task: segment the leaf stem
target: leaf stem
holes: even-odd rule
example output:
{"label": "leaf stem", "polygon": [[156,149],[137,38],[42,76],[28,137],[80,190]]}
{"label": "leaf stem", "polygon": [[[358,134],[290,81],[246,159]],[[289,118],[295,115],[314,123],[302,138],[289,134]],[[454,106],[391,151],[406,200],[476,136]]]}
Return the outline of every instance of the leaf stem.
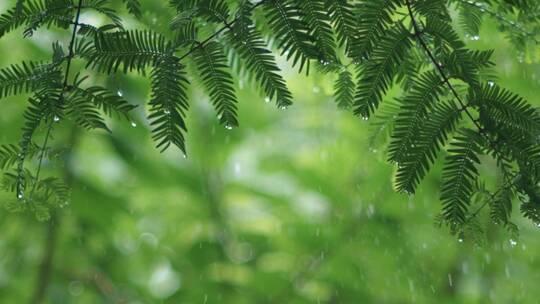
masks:
{"label": "leaf stem", "polygon": [[[194,46],[188,51],[186,53],[179,57],[179,61],[184,59],[190,55],[195,51],[200,48],[202,48],[208,43],[216,37],[227,30],[232,30],[232,26],[239,20],[239,16],[229,23],[225,22],[224,20],[225,25],[224,26],[201,42],[198,43]],[[262,0],[253,6],[251,10],[252,11],[266,2],[268,0]]]}
{"label": "leaf stem", "polygon": [[[462,111],[464,111],[478,129],[480,135],[484,137],[492,148],[495,153],[497,153],[496,145],[494,143],[483,131],[484,129],[480,124],[477,119],[476,120],[468,109],[469,105],[464,103],[457,91],[451,83],[449,78],[446,74],[443,66],[438,62],[433,53],[423,38],[423,33],[419,26],[418,22],[414,16],[413,10],[410,0],[406,0],[406,4],[411,21],[414,31],[414,35],[418,40],[422,48],[426,53],[431,61],[435,66],[441,77],[443,81],[447,86],[450,90],[455,98],[457,100]],[[477,215],[480,210],[488,203],[484,203],[476,212],[474,212],[470,218],[472,218]],[[505,175],[505,182],[509,188],[513,185],[514,181],[507,180]],[[505,158],[501,156],[502,160]],[[498,193],[499,191],[495,192]]]}
{"label": "leaf stem", "polygon": [[[65,100],[63,95],[68,88],[68,83],[72,60],[74,56],[74,44],[75,44],[77,28],[79,24],[80,17],[82,6],[82,0],[79,0],[75,19],[68,52],[66,69],[59,102],[61,103]],[[30,201],[38,183],[43,161],[44,156],[54,123],[54,118],[49,123],[44,141],[42,146],[40,150],[40,155],[36,172],[36,174],[32,188],[29,198]]]}

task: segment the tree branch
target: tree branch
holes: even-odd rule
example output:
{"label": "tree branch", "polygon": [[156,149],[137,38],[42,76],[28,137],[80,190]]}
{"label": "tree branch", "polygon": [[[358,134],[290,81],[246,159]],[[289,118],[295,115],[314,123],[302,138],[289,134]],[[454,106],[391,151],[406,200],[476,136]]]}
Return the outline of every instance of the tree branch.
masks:
{"label": "tree branch", "polygon": [[[82,0],[79,0],[78,4],[77,9],[75,20],[73,24],[73,29],[69,46],[67,61],[66,69],[63,82],[62,91],[59,102],[62,103],[64,100],[64,94],[68,89],[68,83],[72,60],[74,56],[74,47],[76,36],[76,34],[79,23],[82,6]],[[32,196],[35,190],[38,183],[43,161],[44,156],[48,141],[50,137],[54,122],[54,117],[49,123],[44,141],[42,145],[35,177],[31,192],[29,196],[29,200],[31,203]]]}
{"label": "tree branch", "polygon": [[[450,90],[461,108],[471,120],[476,127],[478,128],[479,134],[485,138],[495,153],[499,154],[496,148],[497,145],[483,132],[484,128],[480,124],[477,119],[476,120],[468,109],[469,105],[465,104],[450,81],[450,78],[446,74],[443,66],[439,63],[423,38],[423,33],[415,17],[410,0],[406,0],[406,5],[414,32],[414,35],[418,40],[423,50],[424,50],[442,78],[443,81]],[[514,181],[508,181],[505,174],[503,188],[510,187],[514,184]],[[477,211],[475,211],[469,219],[474,218],[488,203],[484,203]],[[505,159],[502,155],[500,159]],[[498,193],[500,190],[495,193]]]}

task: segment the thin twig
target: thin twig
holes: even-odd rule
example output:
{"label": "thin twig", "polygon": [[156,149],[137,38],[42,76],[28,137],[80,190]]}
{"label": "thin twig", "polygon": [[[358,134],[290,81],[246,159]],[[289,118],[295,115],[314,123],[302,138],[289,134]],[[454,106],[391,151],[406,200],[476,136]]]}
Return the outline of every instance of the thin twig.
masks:
{"label": "thin twig", "polygon": [[[72,60],[74,56],[74,46],[76,38],[76,34],[79,23],[80,16],[82,7],[82,0],[79,0],[75,19],[73,29],[69,46],[66,69],[59,101],[61,104],[64,100],[64,94],[68,88],[68,83]],[[39,159],[33,186],[31,192],[29,196],[30,201],[38,183],[43,161],[45,152],[49,139],[51,135],[54,122],[54,117],[49,123],[43,145],[42,145]]]}
{"label": "thin twig", "polygon": [[[420,44],[436,68],[442,78],[443,82],[445,83],[452,93],[459,104],[461,108],[471,120],[478,129],[480,135],[483,135],[496,154],[497,152],[496,146],[494,143],[483,131],[483,127],[479,124],[478,120],[474,118],[470,111],[468,109],[469,105],[464,103],[457,91],[451,83],[449,78],[446,74],[444,69],[442,65],[438,62],[433,53],[423,38],[423,33],[419,26],[417,21],[414,15],[412,7],[410,0],[406,0],[406,4],[409,14],[414,31],[414,35],[418,40]],[[504,182],[509,186],[513,185],[514,181],[508,181],[505,174],[504,178],[505,180]],[[481,209],[485,207],[485,203],[480,209],[475,212],[471,218],[475,216]],[[499,156],[503,159],[506,159],[502,156]]]}
{"label": "thin twig", "polygon": [[[224,26],[201,42],[198,43],[194,46],[192,48],[179,58],[179,60],[183,60],[184,59],[190,55],[196,50],[203,47],[212,40],[216,37],[222,33],[227,30],[232,30],[232,26],[239,20],[239,16],[229,23],[225,22],[224,21],[225,25]],[[251,10],[252,11],[263,4],[269,0],[263,0],[255,4]]]}
{"label": "thin twig", "polygon": [[533,39],[536,44],[540,43],[535,34],[524,29],[523,25],[511,20],[509,20],[500,14],[493,11],[481,3],[477,2],[473,2],[469,0],[455,0],[464,5],[466,5],[476,9],[478,9],[494,18],[499,20],[502,23],[504,23],[520,32],[527,37]]}

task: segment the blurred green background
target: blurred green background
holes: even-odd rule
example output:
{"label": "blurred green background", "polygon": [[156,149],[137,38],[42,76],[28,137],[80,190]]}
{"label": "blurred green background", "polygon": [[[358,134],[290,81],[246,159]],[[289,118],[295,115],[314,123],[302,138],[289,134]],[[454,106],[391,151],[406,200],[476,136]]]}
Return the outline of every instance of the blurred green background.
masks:
{"label": "blurred green background", "polygon": [[[514,211],[522,235],[515,246],[499,227],[489,227],[489,243],[481,248],[466,238],[463,242],[433,224],[440,209],[439,195],[440,175],[438,170],[429,175],[415,196],[397,195],[392,188],[392,166],[385,162],[384,147],[370,139],[374,128],[346,111],[338,110],[332,98],[333,78],[314,73],[309,76],[297,75],[285,62],[281,61],[289,86],[295,97],[295,104],[285,111],[265,102],[249,82],[238,78],[240,128],[227,130],[218,124],[214,111],[197,83],[190,89],[191,107],[189,114],[188,157],[173,149],[161,154],[154,149],[143,104],[149,99],[148,82],[143,76],[119,75],[107,79],[92,72],[91,82],[105,83],[139,107],[133,114],[133,122],[117,119],[108,121],[113,133],[74,131],[68,122],[57,124],[51,145],[60,152],[45,160],[43,176],[64,176],[72,185],[72,198],[69,205],[57,211],[50,222],[38,222],[30,214],[12,214],[0,208],[0,303],[26,303],[44,286],[39,274],[50,273],[45,298],[47,303],[538,303],[540,272],[538,228]],[[514,49],[491,21],[487,21],[478,40],[467,40],[472,49],[494,48],[500,84],[522,95],[538,107],[538,63]],[[59,40],[66,46],[70,31],[42,29],[29,39],[22,40],[21,30],[11,33],[0,41],[0,67],[23,60],[49,60],[52,42]],[[16,143],[19,139],[26,99],[22,96],[0,101],[0,143]],[[164,1],[145,0],[143,24],[166,34],[169,17],[173,14]],[[83,22],[99,22],[97,15],[83,14]],[[0,12],[5,12],[15,1],[0,1]],[[126,15],[128,29],[138,24]],[[51,254],[52,264],[43,263]],[[84,66],[79,62],[73,70],[79,70]]]}

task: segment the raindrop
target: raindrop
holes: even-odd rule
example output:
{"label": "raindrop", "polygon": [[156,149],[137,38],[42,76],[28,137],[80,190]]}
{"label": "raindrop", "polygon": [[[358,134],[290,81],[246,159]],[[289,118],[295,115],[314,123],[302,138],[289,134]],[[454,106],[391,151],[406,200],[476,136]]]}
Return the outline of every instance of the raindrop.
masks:
{"label": "raindrop", "polygon": [[454,286],[453,285],[452,275],[449,273],[448,276],[448,282],[450,287]]}
{"label": "raindrop", "polygon": [[166,114],[170,114],[170,110],[168,109],[164,109],[164,113]]}
{"label": "raindrop", "polygon": [[187,158],[187,154],[185,153],[183,153],[182,156],[185,160]]}
{"label": "raindrop", "polygon": [[366,121],[370,118],[368,116],[362,116],[362,120]]}
{"label": "raindrop", "polygon": [[510,239],[509,242],[512,247],[515,247],[517,245],[517,241],[513,239]]}
{"label": "raindrop", "polygon": [[22,192],[20,192],[17,194],[17,198],[19,199],[23,199],[24,196]]}
{"label": "raindrop", "polygon": [[137,127],[137,124],[136,123],[132,121],[131,124],[132,127]]}
{"label": "raindrop", "polygon": [[488,81],[489,88],[490,87],[494,87],[495,83],[492,81]]}
{"label": "raindrop", "polygon": [[286,110],[287,108],[287,106],[283,105],[285,106],[281,106],[280,109],[282,110]]}
{"label": "raindrop", "polygon": [[320,93],[321,89],[319,88],[321,87],[315,86],[313,88],[313,93],[317,93],[316,94]]}
{"label": "raindrop", "polygon": [[464,239],[460,237],[459,239],[458,237],[458,242],[461,243],[463,243]]}
{"label": "raindrop", "polygon": [[123,92],[119,90],[118,89],[117,94],[118,96],[122,97],[123,96]]}
{"label": "raindrop", "polygon": [[57,116],[54,116],[53,118],[54,122],[59,122],[60,120],[61,119]]}
{"label": "raindrop", "polygon": [[480,40],[480,36],[476,35],[475,35],[470,38],[470,39],[474,41],[476,41]]}
{"label": "raindrop", "polygon": [[226,124],[225,127],[227,130],[232,130],[233,128],[233,126],[228,124]]}
{"label": "raindrop", "polygon": [[264,101],[267,103],[269,103],[271,101],[270,97],[265,97]]}

